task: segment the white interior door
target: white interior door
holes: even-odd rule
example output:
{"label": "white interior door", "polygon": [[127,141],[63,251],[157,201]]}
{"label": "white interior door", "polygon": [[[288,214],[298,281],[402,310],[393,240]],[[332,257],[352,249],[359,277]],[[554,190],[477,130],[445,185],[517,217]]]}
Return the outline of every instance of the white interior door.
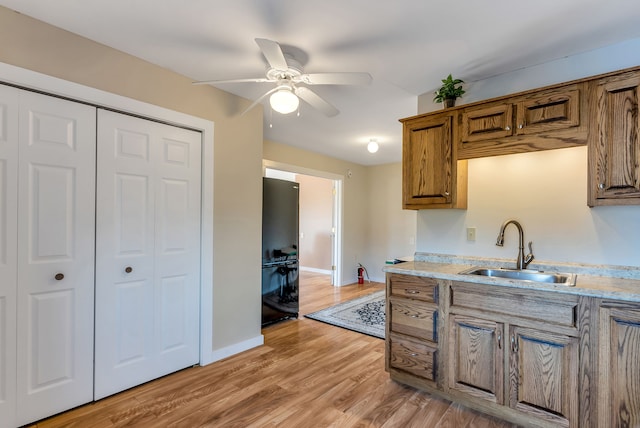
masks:
{"label": "white interior door", "polygon": [[96,284],[96,324],[95,399],[101,398],[197,363],[199,354],[200,226],[200,173],[201,133],[99,109],[98,137]]}
{"label": "white interior door", "polygon": [[17,171],[18,163],[18,89],[0,85],[0,427],[16,427],[16,378],[15,374],[16,364],[16,327],[17,259],[17,199],[18,175]]}
{"label": "white interior door", "polygon": [[91,401],[93,396],[94,242],[95,220],[95,108],[85,105],[21,90],[20,98],[19,125],[18,242],[17,351],[17,423],[21,425]]}

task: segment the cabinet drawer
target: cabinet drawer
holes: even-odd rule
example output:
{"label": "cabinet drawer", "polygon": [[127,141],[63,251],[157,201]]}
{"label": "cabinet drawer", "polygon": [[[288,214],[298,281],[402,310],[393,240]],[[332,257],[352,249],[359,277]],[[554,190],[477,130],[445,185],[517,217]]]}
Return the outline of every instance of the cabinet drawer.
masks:
{"label": "cabinet drawer", "polygon": [[408,275],[396,274],[391,274],[389,277],[391,296],[405,297],[420,300],[427,302],[438,303],[438,285],[436,280],[432,278]]}
{"label": "cabinet drawer", "polygon": [[563,326],[577,328],[577,314],[578,296],[527,289],[521,289],[472,283],[453,282],[451,289],[451,308],[466,308],[486,312],[490,312],[552,323]]}
{"label": "cabinet drawer", "polygon": [[433,304],[425,303],[412,300],[390,297],[390,325],[391,331],[404,334],[434,342],[438,342],[437,331],[438,314],[437,307]]}
{"label": "cabinet drawer", "polygon": [[437,350],[435,347],[400,336],[394,334],[390,334],[390,349],[391,353],[389,363],[390,367],[407,372],[425,379],[431,380],[435,380],[436,376],[436,362]]}

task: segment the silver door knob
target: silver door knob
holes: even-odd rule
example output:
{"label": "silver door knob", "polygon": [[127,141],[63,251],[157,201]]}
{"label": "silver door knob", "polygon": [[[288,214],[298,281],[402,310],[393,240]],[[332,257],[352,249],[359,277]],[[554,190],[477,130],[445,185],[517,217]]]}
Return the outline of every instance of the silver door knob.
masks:
{"label": "silver door knob", "polygon": [[64,279],[64,274],[60,273],[58,273],[54,276],[55,280],[59,281],[63,279]]}
{"label": "silver door knob", "polygon": [[510,131],[511,130],[510,126],[506,126],[505,129],[506,131]]}
{"label": "silver door knob", "polygon": [[599,183],[598,186],[599,189],[603,189],[605,188],[605,184],[603,183]]}
{"label": "silver door knob", "polygon": [[520,129],[521,129],[525,126],[523,124],[519,124],[518,127]]}

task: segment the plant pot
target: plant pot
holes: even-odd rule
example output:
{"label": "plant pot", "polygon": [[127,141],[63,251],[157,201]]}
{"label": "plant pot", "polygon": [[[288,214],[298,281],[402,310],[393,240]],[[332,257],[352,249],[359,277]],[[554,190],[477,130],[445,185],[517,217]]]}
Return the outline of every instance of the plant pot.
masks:
{"label": "plant pot", "polygon": [[446,108],[450,108],[455,106],[455,103],[456,99],[454,98],[445,98],[443,101],[443,107]]}

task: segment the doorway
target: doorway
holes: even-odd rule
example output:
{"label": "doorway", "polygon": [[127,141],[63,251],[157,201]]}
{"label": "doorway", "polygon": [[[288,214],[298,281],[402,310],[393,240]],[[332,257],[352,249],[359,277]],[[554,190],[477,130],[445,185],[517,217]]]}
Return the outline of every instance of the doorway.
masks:
{"label": "doorway", "polygon": [[300,270],[317,274],[329,276],[331,285],[340,286],[341,270],[341,257],[342,187],[342,177],[334,174],[268,161],[263,161],[263,176],[300,182],[300,234],[299,238]]}

